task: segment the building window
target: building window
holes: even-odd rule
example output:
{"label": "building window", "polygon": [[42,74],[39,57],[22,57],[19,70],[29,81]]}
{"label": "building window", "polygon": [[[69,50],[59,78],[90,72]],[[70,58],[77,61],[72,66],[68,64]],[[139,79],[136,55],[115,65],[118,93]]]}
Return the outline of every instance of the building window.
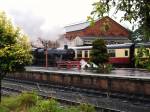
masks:
{"label": "building window", "polygon": [[115,49],[109,49],[108,52],[109,56],[111,57],[115,57]]}
{"label": "building window", "polygon": [[82,56],[82,52],[83,51],[79,50],[77,52],[77,58],[81,58]]}
{"label": "building window", "polygon": [[125,56],[128,56],[128,50],[125,50]]}

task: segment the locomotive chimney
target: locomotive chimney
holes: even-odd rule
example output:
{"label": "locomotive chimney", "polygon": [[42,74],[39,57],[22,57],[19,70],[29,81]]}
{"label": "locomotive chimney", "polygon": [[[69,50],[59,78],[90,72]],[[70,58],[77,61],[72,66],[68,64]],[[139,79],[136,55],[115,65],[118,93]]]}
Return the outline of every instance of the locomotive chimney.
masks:
{"label": "locomotive chimney", "polygon": [[68,49],[68,45],[64,45],[64,49],[67,50]]}

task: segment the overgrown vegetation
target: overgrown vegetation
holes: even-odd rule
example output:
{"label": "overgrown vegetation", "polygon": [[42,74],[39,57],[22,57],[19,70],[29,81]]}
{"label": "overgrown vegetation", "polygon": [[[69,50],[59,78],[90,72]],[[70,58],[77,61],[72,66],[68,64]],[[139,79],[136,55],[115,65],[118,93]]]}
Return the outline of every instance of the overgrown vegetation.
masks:
{"label": "overgrown vegetation", "polygon": [[46,99],[48,100],[43,99],[36,94],[37,93],[31,92],[25,92],[17,96],[13,97],[7,97],[3,99],[0,105],[0,112],[95,112],[95,110],[93,106],[88,104],[82,104],[78,106],[64,107],[61,106],[56,100],[52,99]]}
{"label": "overgrown vegetation", "polygon": [[0,11],[0,102],[1,100],[1,80],[5,77],[6,73],[15,71],[20,70],[24,70],[24,66],[30,64],[32,62],[31,47],[28,40],[29,40],[27,36],[24,34],[23,34],[21,30],[13,25],[4,12]]}
{"label": "overgrown vegetation", "polygon": [[109,56],[107,52],[107,48],[104,40],[100,39],[95,39],[97,40],[93,41],[92,45],[91,56],[90,61],[97,65],[99,67],[93,67],[92,65],[92,69],[96,71],[96,72],[103,73],[108,73],[110,72],[112,67],[110,67],[112,66],[108,64],[109,58]]}
{"label": "overgrown vegetation", "polygon": [[[148,41],[146,40],[150,40],[150,7],[150,1],[148,0],[98,0],[98,2],[94,2],[93,5],[93,11],[91,12],[91,16],[88,16],[88,20],[93,24],[95,19],[100,19],[104,17],[105,16],[109,16],[111,11],[114,15],[120,12],[124,14],[120,15],[121,17],[121,21],[128,21],[133,24],[133,29],[138,23],[138,28],[141,28],[141,31],[143,35],[143,40]],[[106,23],[104,26],[108,26]],[[113,11],[115,12],[112,12]]]}
{"label": "overgrown vegetation", "polygon": [[150,53],[149,49],[148,49],[143,46],[141,46],[137,51],[137,53],[135,57],[135,61],[136,67],[143,68],[145,68],[149,70],[150,72]]}

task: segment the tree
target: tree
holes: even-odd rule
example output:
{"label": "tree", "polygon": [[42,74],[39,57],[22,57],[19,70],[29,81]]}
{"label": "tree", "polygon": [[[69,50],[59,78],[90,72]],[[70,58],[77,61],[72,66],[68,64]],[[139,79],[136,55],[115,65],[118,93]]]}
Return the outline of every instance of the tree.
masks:
{"label": "tree", "polygon": [[27,36],[22,33],[19,29],[19,28],[14,27],[10,20],[7,18],[5,13],[4,12],[0,12],[0,102],[1,100],[1,80],[5,77],[6,73],[11,72],[13,72],[19,70],[24,70],[24,66],[31,63],[32,62],[31,47],[29,44],[29,42]]}
{"label": "tree", "polygon": [[45,46],[47,43],[47,47],[50,48],[58,48],[60,46],[58,42],[57,41],[53,41],[49,40],[47,41],[39,37],[38,39],[43,46]]}
{"label": "tree", "polygon": [[141,46],[139,47],[141,48],[138,48],[135,58],[135,63],[136,67],[145,68],[149,70],[150,70],[150,54],[149,49],[145,48],[147,47]]}
{"label": "tree", "polygon": [[108,53],[107,52],[107,48],[105,44],[104,40],[100,39],[95,39],[97,40],[93,41],[92,46],[93,46],[91,52],[91,59],[90,60],[100,67],[102,67],[102,70],[106,69],[105,68],[105,63],[107,63],[109,59]]}
{"label": "tree", "polygon": [[144,40],[149,40],[150,38],[150,0],[99,0],[99,2],[96,2],[93,4],[94,8],[92,12],[91,11],[91,16],[88,17],[88,20],[91,21],[92,24],[94,20],[98,18],[103,18],[101,17],[106,16],[110,14],[108,13],[114,9],[115,9],[115,14],[118,13],[120,12],[118,11],[123,11],[124,13],[123,17],[122,15],[122,20],[129,21],[129,22],[135,24],[133,23],[138,23],[139,27],[141,27],[144,35]]}
{"label": "tree", "polygon": [[132,42],[136,42],[136,43],[144,41],[142,40],[144,36],[143,35],[142,28],[141,27],[137,29],[132,33],[131,38],[132,36]]}

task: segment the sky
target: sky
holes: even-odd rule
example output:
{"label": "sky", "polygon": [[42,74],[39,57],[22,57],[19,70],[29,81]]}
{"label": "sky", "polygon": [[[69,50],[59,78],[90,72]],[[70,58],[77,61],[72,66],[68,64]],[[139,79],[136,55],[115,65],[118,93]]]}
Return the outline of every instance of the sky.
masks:
{"label": "sky", "polygon": [[[91,11],[93,10],[92,3],[97,0],[0,0],[0,10],[4,10],[9,16],[15,25],[19,26],[27,35],[29,35],[31,41],[33,41],[37,40],[38,37],[45,39],[55,40],[60,37],[58,36],[65,33],[65,31],[63,27],[67,25],[77,23],[84,22],[87,20],[87,16],[89,16]],[[126,27],[128,27],[126,23],[119,23],[122,25]],[[120,22],[119,19],[112,17],[112,18],[118,22]]]}

